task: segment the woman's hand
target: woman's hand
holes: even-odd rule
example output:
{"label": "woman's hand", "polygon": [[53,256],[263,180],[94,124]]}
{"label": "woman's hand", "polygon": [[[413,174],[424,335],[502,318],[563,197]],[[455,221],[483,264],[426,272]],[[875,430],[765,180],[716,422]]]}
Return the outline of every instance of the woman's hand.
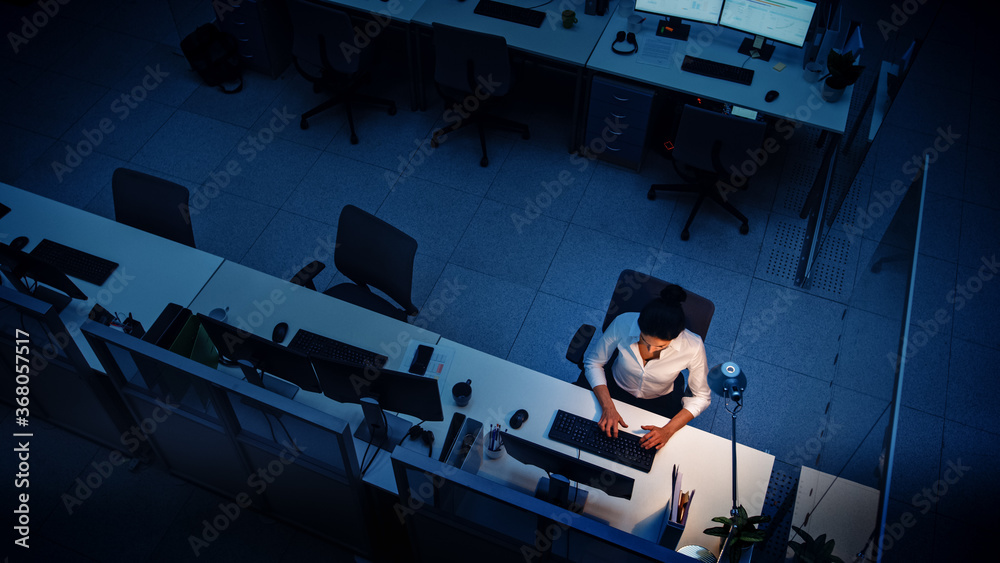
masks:
{"label": "woman's hand", "polygon": [[607,436],[617,438],[619,424],[623,427],[627,428],[628,426],[624,421],[612,404],[607,407],[603,408],[601,418],[598,424],[600,430],[606,433]]}
{"label": "woman's hand", "polygon": [[674,433],[668,430],[666,426],[660,427],[649,425],[645,425],[640,428],[649,432],[640,439],[640,445],[646,449],[653,448],[659,449],[663,447]]}

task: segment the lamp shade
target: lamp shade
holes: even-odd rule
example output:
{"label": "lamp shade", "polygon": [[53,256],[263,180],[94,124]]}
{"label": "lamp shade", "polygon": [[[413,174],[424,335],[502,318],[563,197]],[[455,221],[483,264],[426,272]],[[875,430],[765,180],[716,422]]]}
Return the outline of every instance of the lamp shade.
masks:
{"label": "lamp shade", "polygon": [[745,389],[747,384],[747,380],[745,375],[737,364],[730,361],[715,366],[708,372],[707,379],[708,384],[712,392],[723,397],[729,397],[738,403],[742,397],[742,393]]}

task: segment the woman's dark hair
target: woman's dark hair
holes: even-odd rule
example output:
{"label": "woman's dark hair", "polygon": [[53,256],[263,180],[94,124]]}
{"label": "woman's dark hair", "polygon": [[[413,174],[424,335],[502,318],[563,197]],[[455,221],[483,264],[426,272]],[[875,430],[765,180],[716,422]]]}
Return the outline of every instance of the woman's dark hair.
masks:
{"label": "woman's dark hair", "polygon": [[687,294],[679,285],[669,284],[662,289],[658,298],[654,298],[643,307],[638,319],[638,325],[642,333],[663,340],[674,340],[685,328],[685,317],[681,304],[686,300]]}

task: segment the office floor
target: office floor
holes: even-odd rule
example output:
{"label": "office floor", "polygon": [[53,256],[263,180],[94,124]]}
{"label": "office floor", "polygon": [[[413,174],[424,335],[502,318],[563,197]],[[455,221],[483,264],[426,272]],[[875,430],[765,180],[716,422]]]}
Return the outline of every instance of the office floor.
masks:
{"label": "office floor", "polygon": [[[229,97],[201,84],[180,55],[166,1],[71,1],[25,42],[0,48],[0,181],[112,218],[110,180],[113,169],[126,166],[180,182],[192,191],[192,218],[199,248],[285,279],[331,245],[340,209],[348,202],[372,212],[418,239],[413,300],[423,308],[418,321],[446,337],[568,381],[577,375],[562,355],[579,323],[600,324],[618,272],[627,267],[675,281],[713,300],[718,309],[706,342],[710,363],[737,360],[751,376],[746,408],[740,419],[740,441],[776,455],[779,470],[806,465],[872,486],[892,383],[866,377],[864,359],[894,351],[897,326],[850,303],[851,283],[819,276],[813,291],[797,289],[780,263],[783,236],[805,226],[795,213],[820,154],[809,131],[793,137],[734,200],[750,219],[751,232],[740,237],[735,222],[713,205],[704,206],[686,243],[678,238],[692,199],[665,195],[652,202],[644,197],[649,184],[675,178],[667,162],[651,151],[640,174],[566,153],[572,82],[528,65],[522,82],[548,81],[541,99],[512,99],[509,114],[531,122],[532,139],[489,133],[490,167],[481,169],[475,134],[458,133],[434,151],[427,145],[433,129],[444,121],[433,92],[428,112],[410,112],[405,72],[387,73],[373,88],[389,91],[401,108],[392,118],[377,110],[356,109],[359,145],[350,145],[343,112],[335,109],[313,119],[307,132],[297,128],[297,115],[322,99],[291,68],[276,80],[250,73],[243,92]],[[998,357],[1000,292],[983,265],[993,263],[1000,232],[991,157],[1000,146],[994,133],[1000,126],[995,80],[974,73],[990,32],[959,4],[945,5],[885,128],[906,143],[875,143],[858,178],[861,207],[870,205],[911,156],[933,146],[941,130],[956,133],[931,170],[913,319],[930,320],[941,310],[948,319],[913,357],[912,376],[904,387],[893,511],[888,518],[897,534],[887,555],[898,561],[956,560],[975,553],[998,490],[996,404],[980,389]],[[201,534],[202,520],[216,514],[222,499],[153,468],[114,471],[92,495],[106,519],[75,518],[62,502],[109,452],[54,428],[31,451],[52,462],[33,466],[40,499],[33,507],[33,547],[49,561],[176,561],[194,559],[188,536]],[[239,519],[202,553],[202,560],[351,561],[352,556],[292,528],[252,513]],[[692,425],[729,437],[729,415],[715,402]],[[36,10],[1,4],[4,37]],[[862,269],[860,249],[851,247],[845,271]],[[961,307],[948,295],[958,285],[972,290]],[[331,258],[318,286],[337,281]],[[870,20],[893,21],[889,1]],[[911,18],[927,18],[938,6],[928,1]]]}

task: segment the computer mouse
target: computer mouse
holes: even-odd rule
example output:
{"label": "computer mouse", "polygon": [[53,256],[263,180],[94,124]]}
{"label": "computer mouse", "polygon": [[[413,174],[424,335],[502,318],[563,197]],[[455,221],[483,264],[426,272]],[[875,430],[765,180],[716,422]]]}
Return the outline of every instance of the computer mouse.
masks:
{"label": "computer mouse", "polygon": [[8,247],[14,250],[21,250],[27,245],[29,241],[28,237],[23,236],[19,236],[12,240]]}
{"label": "computer mouse", "polygon": [[765,96],[765,101],[769,103],[774,101],[774,100],[778,98],[779,94],[779,92],[775,90],[770,90],[772,91],[767,92]]}
{"label": "computer mouse", "polygon": [[509,422],[510,427],[514,429],[519,429],[522,425],[529,417],[529,415],[527,411],[523,409],[518,409],[512,416]]}
{"label": "computer mouse", "polygon": [[288,324],[284,322],[280,322],[275,325],[272,335],[272,340],[277,343],[281,343],[285,338],[287,334],[288,330]]}

